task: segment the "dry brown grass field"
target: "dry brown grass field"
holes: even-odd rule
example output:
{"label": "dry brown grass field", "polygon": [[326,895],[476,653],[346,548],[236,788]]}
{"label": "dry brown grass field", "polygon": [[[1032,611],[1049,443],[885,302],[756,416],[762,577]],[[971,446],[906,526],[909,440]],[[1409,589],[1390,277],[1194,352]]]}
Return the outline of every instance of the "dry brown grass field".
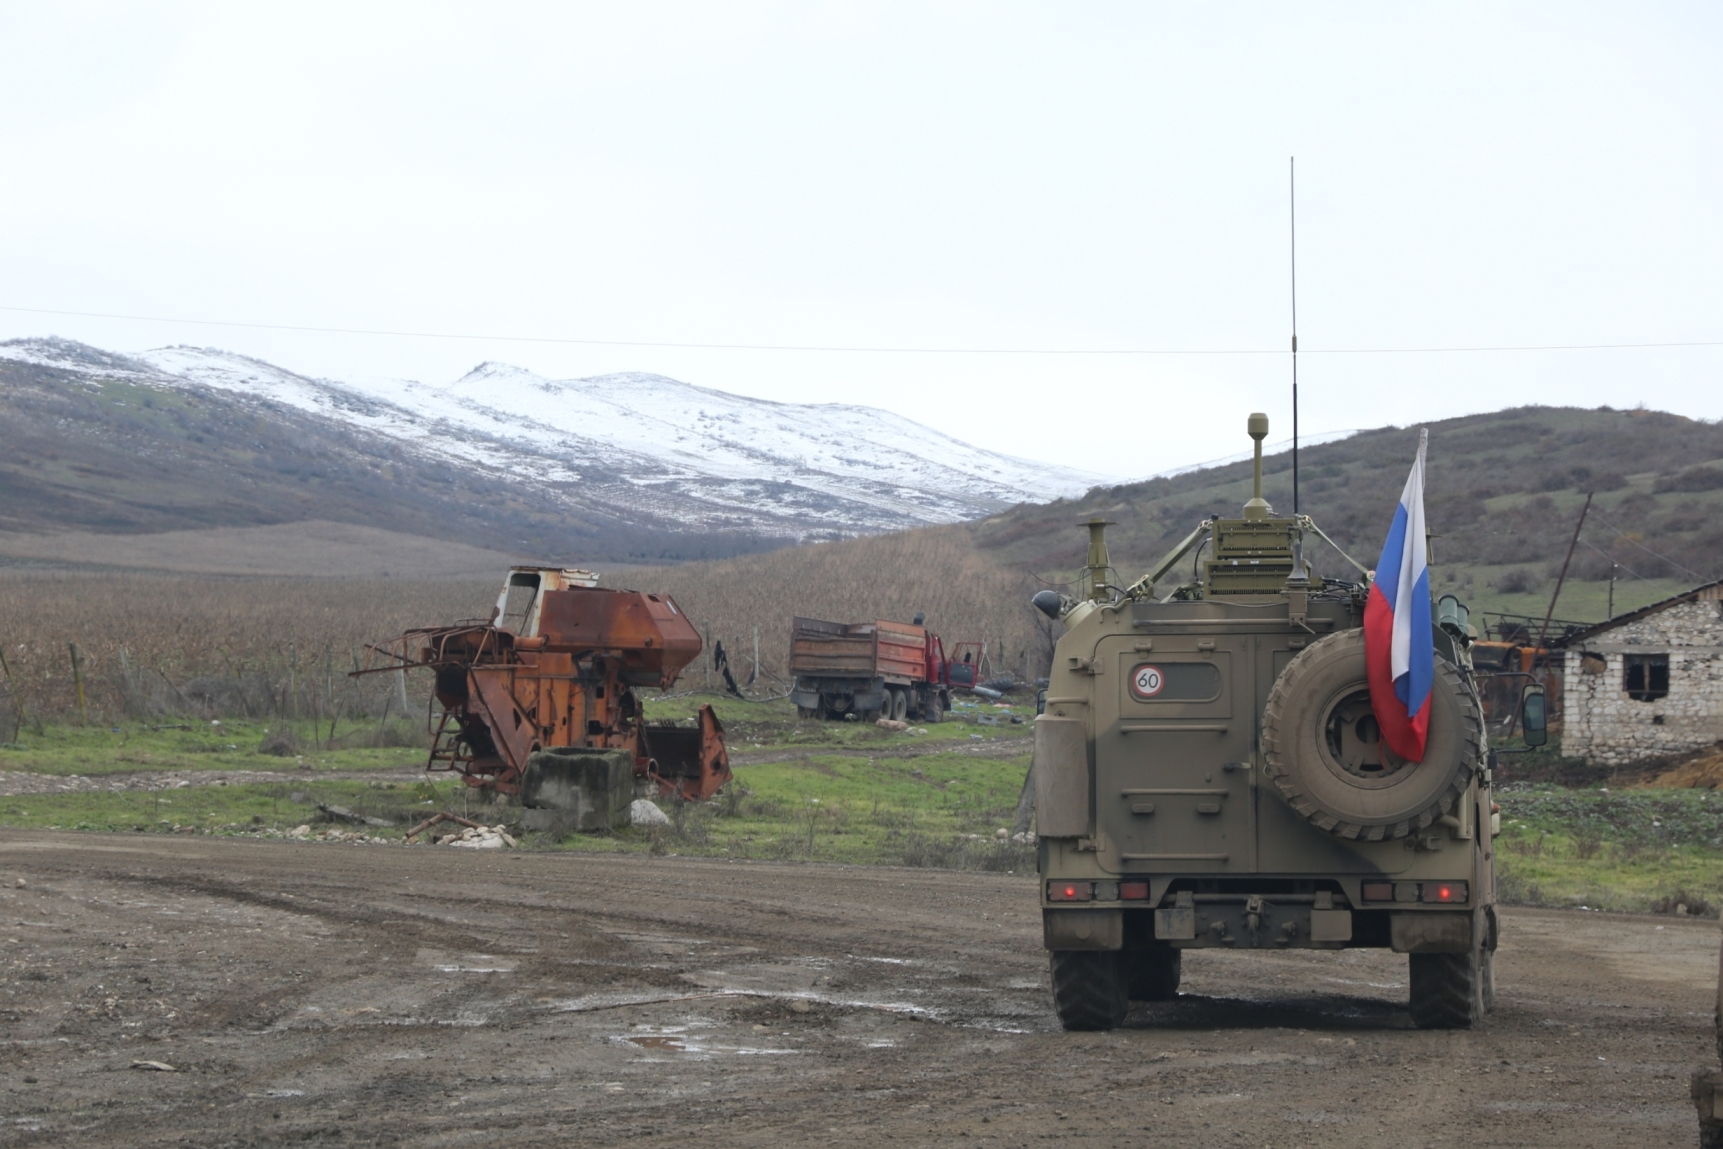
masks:
{"label": "dry brown grass field", "polygon": [[746,672],[752,667],[754,631],[758,627],[762,673],[783,678],[792,616],[798,615],[845,621],[881,618],[908,621],[920,610],[949,647],[959,641],[987,641],[989,670],[1029,678],[1042,674],[1051,649],[1049,631],[1027,601],[1044,584],[976,548],[972,531],[966,526],[932,528],[789,549],[758,555],[668,567],[628,569],[607,574],[605,585],[668,592],[712,638],[722,640],[734,666]]}
{"label": "dry brown grass field", "polygon": [[[368,679],[357,689],[343,677],[368,642],[387,641],[409,628],[487,615],[503,573],[482,579],[304,578],[0,568],[0,638],[15,689],[30,715],[50,720],[78,714],[69,647],[77,644],[91,721],[126,716],[262,714],[356,705],[355,688],[371,712],[390,686],[387,677]],[[796,614],[851,621],[879,618],[909,620],[918,610],[947,642],[986,641],[989,672],[1039,675],[1051,644],[1026,600],[1041,584],[976,550],[968,528],[929,529],[688,565],[607,571],[605,584],[672,594],[707,638],[723,642],[741,679],[752,670],[754,633],[759,633],[761,678],[754,693],[770,693],[784,678],[790,620]],[[6,683],[0,678],[0,725],[13,716]],[[698,686],[706,680],[698,663],[683,683]]]}
{"label": "dry brown grass field", "polygon": [[520,559],[501,552],[374,527],[318,520],[258,526],[213,528],[120,535],[87,531],[50,533],[0,532],[0,558],[42,565],[226,575],[380,578],[409,574],[417,578],[488,578]]}
{"label": "dry brown grass field", "polygon": [[[353,701],[355,686],[344,677],[367,642],[390,639],[409,627],[487,614],[503,572],[485,580],[313,579],[0,570],[0,639],[15,688],[30,715],[51,720],[78,713],[69,646],[77,644],[91,721],[125,715],[271,713],[285,704],[301,715],[329,707],[330,699]],[[388,690],[392,675],[363,681],[367,700]],[[0,697],[0,738],[10,733],[11,699]]]}

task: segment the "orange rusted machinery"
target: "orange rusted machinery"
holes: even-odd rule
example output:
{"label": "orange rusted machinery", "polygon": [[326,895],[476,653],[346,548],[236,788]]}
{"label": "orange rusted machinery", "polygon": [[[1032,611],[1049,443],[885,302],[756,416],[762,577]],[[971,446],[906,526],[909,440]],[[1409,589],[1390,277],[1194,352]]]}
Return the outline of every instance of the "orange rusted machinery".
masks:
{"label": "orange rusted machinery", "polygon": [[732,777],[720,724],[710,705],[701,707],[695,726],[645,723],[635,687],[669,688],[703,647],[698,632],[669,596],[599,588],[592,572],[518,566],[512,569],[489,621],[407,631],[394,652],[402,665],[421,665],[435,670],[435,697],[443,710],[426,768],[459,772],[471,786],[518,794],[529,755],[538,750],[564,747],[623,748],[633,753],[636,775],[655,782],[661,794],[697,801],[710,797]]}

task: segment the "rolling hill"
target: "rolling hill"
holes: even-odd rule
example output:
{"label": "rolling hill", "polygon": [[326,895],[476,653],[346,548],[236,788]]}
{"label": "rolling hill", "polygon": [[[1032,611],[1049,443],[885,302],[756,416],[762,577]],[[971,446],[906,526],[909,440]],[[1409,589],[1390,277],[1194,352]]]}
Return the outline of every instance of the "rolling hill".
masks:
{"label": "rolling hill", "polygon": [[[1543,616],[1587,491],[1595,495],[1555,617],[1588,622],[1606,617],[1611,569],[1615,567],[1614,609],[1622,613],[1723,574],[1723,426],[1653,411],[1532,407],[1431,422],[1426,501],[1436,590],[1456,592],[1474,611]],[[1080,524],[1096,514],[1108,518],[1111,555],[1123,579],[1134,579],[1211,512],[1235,517],[1250,494],[1251,465],[1246,461],[1090,491],[1081,497],[1013,508],[982,521],[721,560],[615,573],[612,582],[659,588],[676,595],[693,617],[707,620],[733,650],[760,628],[766,668],[778,668],[791,613],[835,618],[906,617],[921,609],[946,637],[986,638],[1006,669],[1025,675],[1049,654],[1054,631],[1026,603],[1036,589],[1073,580],[1085,559],[1087,534]],[[1388,427],[1300,451],[1300,508],[1366,567],[1374,564],[1416,448],[1417,429]],[[1291,511],[1291,456],[1281,453],[1265,460],[1265,494],[1280,513]],[[1317,571],[1345,578],[1348,564],[1319,545],[1311,560]]]}
{"label": "rolling hill", "polygon": [[0,343],[0,531],[130,533],[261,526],[316,520],[342,522],[547,559],[593,561],[692,559],[980,517],[1019,502],[1084,491],[1098,477],[987,452],[889,413],[861,407],[772,403],[711,391],[650,374],[553,381],[504,365],[485,364],[447,386],[385,380],[361,384],[312,379],[230,353],[177,347],[127,357],[58,339]]}

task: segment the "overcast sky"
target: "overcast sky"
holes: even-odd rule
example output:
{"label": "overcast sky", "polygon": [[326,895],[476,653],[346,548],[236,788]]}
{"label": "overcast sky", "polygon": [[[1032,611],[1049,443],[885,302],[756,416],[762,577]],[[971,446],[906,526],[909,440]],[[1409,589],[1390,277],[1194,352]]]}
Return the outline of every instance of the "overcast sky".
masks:
{"label": "overcast sky", "polygon": [[343,335],[0,311],[0,337],[59,334],[124,352],[179,342],[233,349],[313,375],[451,380],[488,358],[560,378],[635,369],[768,399],[879,405],[992,449],[1130,477],[1237,452],[1249,410],[1269,411],[1275,440],[1290,432],[1287,157],[1298,157],[1300,376],[1306,432],[1400,424],[1523,403],[1646,405],[1711,419],[1723,416],[1723,346],[1493,353],[1322,354],[1337,349],[1723,341],[1723,5],[1697,4],[747,4],[9,4],[0,9],[0,306],[197,320],[554,339],[843,347],[1264,352],[1268,354],[960,354],[735,350]]}

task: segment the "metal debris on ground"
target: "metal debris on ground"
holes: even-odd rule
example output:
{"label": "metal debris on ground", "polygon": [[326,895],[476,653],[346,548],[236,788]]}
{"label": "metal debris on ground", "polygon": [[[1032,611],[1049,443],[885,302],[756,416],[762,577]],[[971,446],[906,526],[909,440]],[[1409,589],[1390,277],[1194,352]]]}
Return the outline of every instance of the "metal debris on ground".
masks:
{"label": "metal debris on ground", "polygon": [[317,809],[332,820],[339,820],[379,828],[392,828],[394,823],[387,819],[358,814],[342,806],[318,803]]}
{"label": "metal debris on ground", "polygon": [[507,794],[519,794],[531,756],[559,748],[620,749],[630,753],[634,775],[655,783],[660,793],[695,800],[710,798],[731,776],[721,725],[710,706],[701,707],[693,726],[646,722],[636,688],[668,689],[702,649],[701,636],[669,595],[602,589],[591,571],[520,567],[511,569],[490,618],[457,625],[410,630],[386,650],[391,665],[357,673],[392,673],[422,667],[435,673],[434,694],[443,711],[426,768],[457,772],[468,785]]}

